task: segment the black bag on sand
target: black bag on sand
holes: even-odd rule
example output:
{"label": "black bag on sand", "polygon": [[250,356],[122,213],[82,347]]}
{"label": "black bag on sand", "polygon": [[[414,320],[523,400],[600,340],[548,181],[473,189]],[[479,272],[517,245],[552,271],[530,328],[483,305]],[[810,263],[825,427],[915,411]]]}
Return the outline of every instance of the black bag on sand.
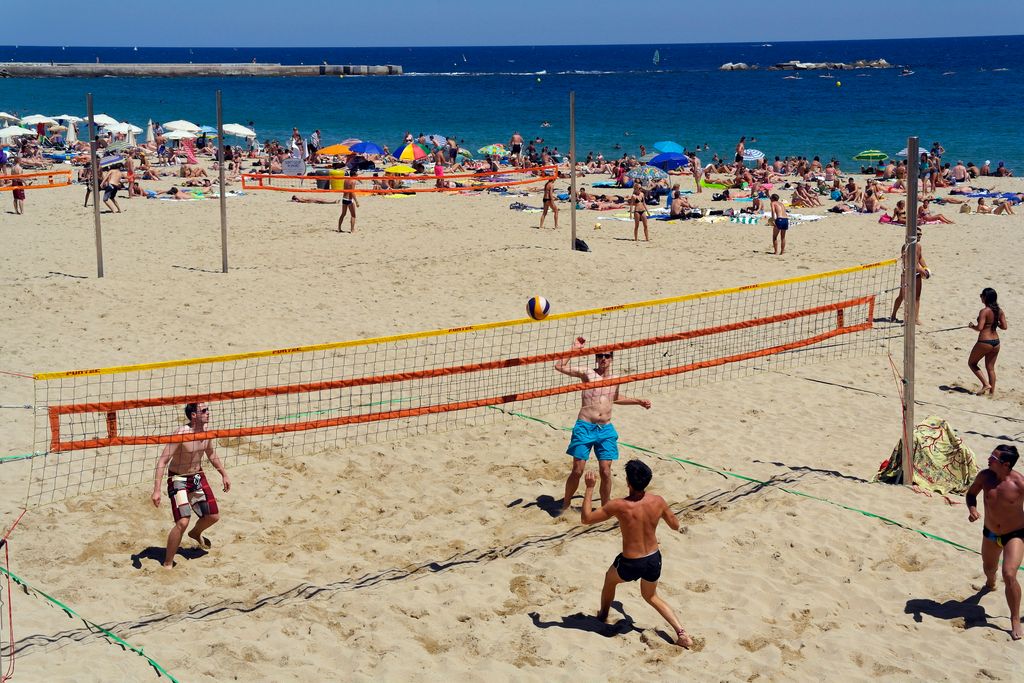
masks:
{"label": "black bag on sand", "polygon": [[590,252],[591,250],[585,241],[581,240],[583,239],[576,238],[574,245],[574,250],[584,252]]}

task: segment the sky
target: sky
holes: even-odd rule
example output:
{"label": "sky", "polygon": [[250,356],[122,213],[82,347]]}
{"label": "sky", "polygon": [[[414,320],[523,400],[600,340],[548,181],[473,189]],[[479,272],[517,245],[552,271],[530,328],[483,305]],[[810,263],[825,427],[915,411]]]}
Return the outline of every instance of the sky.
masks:
{"label": "sky", "polygon": [[865,3],[861,0],[822,2],[818,0],[662,0],[636,3],[625,0],[514,0],[507,2],[468,0],[371,0],[363,2],[324,0],[292,4],[278,0],[223,0],[201,3],[194,12],[166,3],[138,5],[117,0],[90,0],[85,4],[54,0],[47,3],[44,21],[31,3],[11,3],[4,13],[11,17],[1,42],[22,45],[196,47],[323,47],[715,43],[722,42],[831,40],[971,36],[1018,33],[1024,25],[1024,0],[902,0],[898,2]]}

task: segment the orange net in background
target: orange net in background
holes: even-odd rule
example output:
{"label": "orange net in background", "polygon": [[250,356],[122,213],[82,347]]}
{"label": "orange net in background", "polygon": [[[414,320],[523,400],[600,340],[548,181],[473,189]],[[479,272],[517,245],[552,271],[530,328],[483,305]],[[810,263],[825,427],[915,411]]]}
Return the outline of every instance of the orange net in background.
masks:
{"label": "orange net in background", "polygon": [[[0,175],[0,192],[18,190],[35,190],[67,186],[71,185],[71,171],[65,170],[53,170],[49,171],[36,172],[13,175]],[[44,182],[37,182],[41,178],[47,178]],[[18,181],[22,184],[14,185],[14,181]]]}

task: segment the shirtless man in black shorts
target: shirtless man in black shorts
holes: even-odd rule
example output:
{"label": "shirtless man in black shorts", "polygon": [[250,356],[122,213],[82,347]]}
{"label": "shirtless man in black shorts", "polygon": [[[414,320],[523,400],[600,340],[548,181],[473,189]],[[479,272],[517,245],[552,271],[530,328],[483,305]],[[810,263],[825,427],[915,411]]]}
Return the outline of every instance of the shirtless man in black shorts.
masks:
{"label": "shirtless man in black shorts", "polygon": [[522,152],[523,138],[516,130],[510,138],[509,147],[509,154],[513,165],[518,167],[522,165]]}
{"label": "shirtless man in black shorts", "polygon": [[352,190],[354,190],[356,184],[354,180],[346,178],[343,185],[344,191],[342,195],[342,209],[338,223],[338,232],[342,232],[342,227],[346,214],[350,213],[350,233],[355,233],[356,212],[356,208],[359,204],[355,194]]}
{"label": "shirtless man in black shorts", "polygon": [[677,517],[662,497],[644,492],[652,477],[651,469],[640,460],[633,459],[625,467],[629,496],[608,502],[594,512],[591,501],[597,477],[593,471],[586,472],[585,490],[581,519],[583,524],[596,524],[616,517],[622,534],[622,550],[606,573],[601,595],[600,609],[596,618],[606,622],[618,583],[640,580],[641,593],[645,601],[657,610],[675,631],[677,645],[688,649],[694,642],[686,632],[672,610],[656,593],[662,567],[662,560],[656,533],[659,522],[663,520],[675,531],[679,531],[680,525]]}
{"label": "shirtless man in black shorts", "polygon": [[[985,505],[982,549],[983,568],[986,578],[985,589],[991,591],[996,589],[996,571],[1001,553],[1003,559],[1001,572],[1005,587],[1005,594],[1010,612],[1011,638],[1016,641],[1024,637],[1020,619],[1021,588],[1017,576],[1024,557],[1024,475],[1013,470],[1019,455],[1016,446],[1000,445],[995,448],[988,460],[988,467],[980,472],[966,494],[966,502],[969,512],[969,522],[975,522],[981,516],[977,508],[977,495],[983,491]],[[589,499],[585,497],[584,510]]]}

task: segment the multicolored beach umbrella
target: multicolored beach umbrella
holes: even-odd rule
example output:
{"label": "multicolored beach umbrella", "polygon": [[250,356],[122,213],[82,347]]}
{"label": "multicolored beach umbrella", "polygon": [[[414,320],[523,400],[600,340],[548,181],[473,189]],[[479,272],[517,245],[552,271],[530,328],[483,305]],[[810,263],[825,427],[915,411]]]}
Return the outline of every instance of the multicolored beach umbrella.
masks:
{"label": "multicolored beach umbrella", "polygon": [[887,154],[879,150],[865,150],[854,156],[853,159],[856,160],[868,161],[883,160],[888,158]]}
{"label": "multicolored beach umbrella", "polygon": [[654,144],[653,147],[660,152],[667,153],[682,153],[684,150],[680,144],[672,141],[659,141]]}
{"label": "multicolored beach umbrella", "polygon": [[642,165],[628,172],[626,177],[636,180],[649,181],[667,178],[668,174],[660,169],[649,165]]}
{"label": "multicolored beach umbrella", "polygon": [[743,156],[744,161],[756,161],[764,158],[765,154],[761,151],[756,149],[745,149]]}
{"label": "multicolored beach umbrella", "polygon": [[486,155],[491,155],[506,156],[508,152],[503,144],[497,143],[499,144],[494,144],[488,145],[479,149],[478,153]]}
{"label": "multicolored beach umbrella", "polygon": [[428,150],[416,143],[408,143],[395,150],[393,155],[397,160],[404,161],[415,161],[426,158],[429,154]]}

